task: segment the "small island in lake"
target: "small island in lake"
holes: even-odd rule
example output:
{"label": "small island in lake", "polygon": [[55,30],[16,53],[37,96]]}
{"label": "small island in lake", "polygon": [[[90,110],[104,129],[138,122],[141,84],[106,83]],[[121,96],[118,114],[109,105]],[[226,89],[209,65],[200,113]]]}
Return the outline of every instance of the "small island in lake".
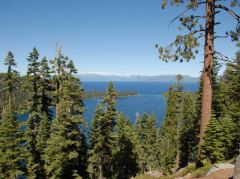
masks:
{"label": "small island in lake", "polygon": [[[95,98],[101,98],[105,96],[106,92],[100,91],[85,91],[84,94],[84,99]],[[138,94],[137,92],[129,91],[120,91],[116,92],[117,99],[118,98],[122,97],[137,96]]]}

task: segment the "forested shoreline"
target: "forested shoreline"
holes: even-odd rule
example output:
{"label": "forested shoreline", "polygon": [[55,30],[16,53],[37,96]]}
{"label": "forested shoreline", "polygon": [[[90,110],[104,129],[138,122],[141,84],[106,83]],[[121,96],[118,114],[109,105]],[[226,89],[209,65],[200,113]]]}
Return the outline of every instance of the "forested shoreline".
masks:
{"label": "forested shoreline", "polygon": [[[213,84],[214,88],[212,116],[200,152],[199,148],[199,137],[202,90],[202,78],[200,78],[199,90],[195,93],[183,91],[182,75],[176,75],[177,82],[175,86],[170,86],[168,91],[165,95],[167,100],[167,106],[165,118],[160,127],[157,127],[155,114],[136,116],[135,122],[131,124],[129,118],[116,109],[116,99],[118,95],[110,81],[107,91],[95,111],[94,117],[89,127],[83,117],[85,109],[84,104],[84,92],[79,79],[75,77],[77,70],[74,66],[73,62],[58,49],[56,55],[52,60],[47,60],[45,56],[41,58],[38,51],[35,47],[28,56],[28,67],[27,74],[23,79],[16,70],[17,66],[13,53],[9,51],[4,61],[7,71],[1,74],[1,101],[0,132],[0,178],[15,178],[19,177],[34,178],[128,178],[151,171],[158,171],[166,175],[171,175],[181,168],[200,161],[205,166],[222,161],[234,159],[238,153],[238,145],[240,141],[239,119],[240,115],[240,82],[240,53],[237,51],[235,60],[227,65],[225,72],[220,78],[216,75],[220,64],[214,64]],[[23,121],[17,120],[17,114],[29,114],[27,120]],[[53,105],[56,109],[56,115],[53,115],[51,108]],[[18,99],[19,93],[28,94]]]}

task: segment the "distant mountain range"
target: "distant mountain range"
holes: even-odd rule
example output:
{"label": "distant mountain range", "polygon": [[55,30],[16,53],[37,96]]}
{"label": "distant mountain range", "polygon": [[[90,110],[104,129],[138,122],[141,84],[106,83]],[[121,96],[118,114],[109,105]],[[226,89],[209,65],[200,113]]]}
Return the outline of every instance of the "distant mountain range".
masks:
{"label": "distant mountain range", "polygon": [[[80,81],[152,81],[169,82],[175,82],[176,80],[176,75],[158,75],[154,76],[138,75],[125,76],[111,75],[92,74],[91,74],[80,74],[76,75],[82,80]],[[199,78],[193,77],[187,75],[183,75],[183,81],[186,82],[198,82]]]}

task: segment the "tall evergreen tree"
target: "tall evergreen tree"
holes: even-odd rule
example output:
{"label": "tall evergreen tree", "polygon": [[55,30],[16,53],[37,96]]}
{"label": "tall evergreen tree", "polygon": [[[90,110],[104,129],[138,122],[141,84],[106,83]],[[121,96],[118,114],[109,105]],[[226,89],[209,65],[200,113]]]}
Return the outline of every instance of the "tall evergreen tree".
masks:
{"label": "tall evergreen tree", "polygon": [[141,172],[145,172],[150,171],[153,169],[156,169],[156,150],[157,134],[156,119],[154,115],[151,115],[150,117],[145,114],[143,116],[138,119],[136,123],[134,128],[137,138],[137,145],[138,163],[139,167],[141,171]]}
{"label": "tall evergreen tree", "polygon": [[[171,60],[176,61],[182,62],[184,60],[188,61],[195,58],[198,52],[198,48],[200,45],[200,39],[203,38],[204,44],[204,56],[203,79],[203,88],[202,99],[200,131],[200,143],[203,143],[203,140],[207,126],[211,117],[213,88],[212,83],[212,73],[213,69],[214,59],[218,58],[222,58],[224,55],[214,49],[215,45],[214,46],[215,41],[218,37],[218,31],[214,28],[220,23],[217,23],[217,18],[216,14],[225,12],[232,16],[236,21],[237,26],[231,33],[227,33],[227,37],[232,38],[232,40],[239,40],[239,23],[240,18],[239,14],[235,13],[234,10],[240,7],[239,1],[235,0],[224,1],[212,0],[200,1],[202,0],[162,0],[162,8],[166,7],[168,3],[174,6],[179,6],[183,5],[185,10],[175,17],[173,21],[179,20],[180,24],[180,28],[185,34],[177,35],[175,40],[168,46],[166,48],[162,47],[159,48],[159,58],[165,61]],[[203,4],[204,5],[205,13],[203,14],[199,13],[202,9]]]}
{"label": "tall evergreen tree", "polygon": [[176,167],[178,164],[178,152],[179,124],[180,119],[181,121],[182,113],[182,93],[181,91],[177,91],[170,87],[168,92],[167,95],[167,106],[165,118],[160,127],[158,135],[158,142],[159,148],[158,153],[158,157],[160,161],[159,165],[163,172],[166,174],[172,173],[172,168]]}
{"label": "tall evergreen tree", "polygon": [[[54,102],[56,106],[56,116],[58,112],[58,106],[57,108],[60,98],[59,100],[60,95],[60,91],[62,86],[62,83],[65,77],[67,72],[66,72],[68,57],[66,57],[62,54],[61,50],[61,46],[60,48],[57,48],[55,57],[54,58],[51,62],[53,66],[52,66],[54,73],[53,77],[53,81],[55,89],[54,94],[53,92]],[[72,64],[70,63],[69,63],[70,65]]]}
{"label": "tall evergreen tree", "polygon": [[51,120],[53,115],[52,113],[52,109],[51,111],[50,108],[53,104],[52,103],[52,94],[53,88],[51,76],[52,71],[51,71],[47,61],[46,57],[43,57],[40,63],[39,70],[40,77],[39,88],[39,94],[40,102],[39,100],[40,105],[40,109],[41,113],[45,113],[46,114],[48,119]]}
{"label": "tall evergreen tree", "polygon": [[17,178],[19,174],[23,174],[23,169],[21,166],[21,162],[22,162],[24,158],[23,151],[21,147],[23,140],[22,132],[20,129],[20,125],[13,110],[11,105],[7,105],[3,112],[2,119],[0,123],[0,178]]}
{"label": "tall evergreen tree", "polygon": [[[9,102],[14,103],[16,97],[16,93],[17,89],[19,86],[19,76],[18,72],[13,68],[16,68],[16,62],[15,62],[13,53],[10,50],[4,60],[4,65],[7,66],[7,72],[5,73],[3,73],[3,78],[2,76],[3,82],[2,82],[3,87],[2,92],[3,108]],[[14,107],[15,107],[15,105],[11,106]]]}
{"label": "tall evergreen tree", "polygon": [[[87,176],[86,170],[87,164],[86,159],[87,155],[86,150],[86,140],[84,135],[82,129],[85,123],[83,117],[84,108],[82,98],[83,100],[83,90],[78,79],[74,77],[70,68],[67,67],[68,62],[67,60],[63,62],[65,66],[61,66],[62,73],[57,73],[57,79],[60,79],[61,88],[56,89],[57,93],[58,103],[56,107],[57,112],[56,117],[53,121],[51,129],[51,134],[49,139],[47,142],[47,147],[44,152],[45,168],[47,173],[47,177],[52,178],[72,178],[81,177],[86,178]],[[74,66],[70,67],[74,69]]]}
{"label": "tall evergreen tree", "polygon": [[240,88],[240,84],[239,86],[240,78],[240,52],[236,52],[236,57],[234,61],[230,63],[228,63],[223,75],[219,83],[220,88],[219,90],[218,97],[219,105],[220,117],[223,118],[227,116],[227,117],[231,117],[235,124],[235,128],[234,133],[236,137],[235,146],[234,152],[235,151],[236,153],[238,146],[240,142],[240,134],[239,130],[240,122],[240,102],[239,104],[240,98],[240,94],[239,96]]}
{"label": "tall evergreen tree", "polygon": [[26,152],[28,153],[27,162],[27,173],[28,177],[35,178],[44,178],[45,174],[44,169],[42,164],[41,153],[37,146],[37,138],[42,115],[41,110],[40,95],[39,93],[41,77],[40,73],[40,69],[39,54],[38,50],[34,47],[32,51],[29,55],[27,59],[28,61],[28,66],[27,75],[24,86],[24,89],[28,96],[25,112],[29,114],[29,116],[27,120],[26,139]]}
{"label": "tall evergreen tree", "polygon": [[199,119],[197,118],[196,109],[196,102],[195,95],[193,94],[188,93],[184,95],[183,102],[183,109],[182,118],[179,123],[179,151],[180,154],[179,159],[179,167],[183,167],[187,166],[189,162],[195,162],[197,161],[198,141],[198,123]]}
{"label": "tall evergreen tree", "polygon": [[14,104],[15,92],[18,81],[17,79],[18,72],[13,69],[16,65],[12,52],[8,52],[7,56],[4,63],[8,69],[6,73],[4,74],[3,78],[4,84],[3,82],[5,96],[4,101],[4,108],[2,112],[2,118],[0,121],[0,178],[17,178],[23,172],[22,170],[21,163],[23,159],[23,152],[21,147],[22,139],[22,131],[20,130],[20,126],[19,122],[16,117],[16,113]]}
{"label": "tall evergreen tree", "polygon": [[218,119],[221,115],[221,109],[220,107],[221,103],[219,97],[222,98],[219,95],[221,92],[220,88],[219,79],[218,73],[221,67],[221,66],[218,61],[215,60],[213,64],[212,79],[213,94],[212,105],[212,109],[216,115],[216,116]]}
{"label": "tall evergreen tree", "polygon": [[116,127],[116,138],[114,156],[114,177],[121,179],[127,179],[132,177],[136,175],[138,171],[137,160],[136,145],[136,141],[130,121],[130,120],[125,118],[124,114],[119,114],[118,119]]}
{"label": "tall evergreen tree", "polygon": [[95,116],[92,123],[92,132],[90,136],[91,145],[90,156],[89,160],[90,164],[89,167],[91,171],[96,173],[98,178],[105,178],[103,177],[111,178],[113,169],[113,162],[114,164],[113,157],[114,135],[114,131],[116,123],[117,112],[115,107],[116,99],[116,93],[112,82],[110,82],[108,88],[107,93],[101,104],[97,109],[95,113]]}
{"label": "tall evergreen tree", "polygon": [[104,106],[101,102],[97,107],[95,112],[94,114],[94,118],[91,123],[90,136],[90,142],[89,155],[90,155],[89,159],[89,163],[88,170],[91,175],[91,178],[95,178],[99,177],[99,178],[103,177],[102,166],[102,152],[103,142],[104,137],[100,135],[102,133],[100,133],[102,129],[102,122],[104,119]]}
{"label": "tall evergreen tree", "polygon": [[233,119],[240,124],[240,102],[239,104],[240,97],[240,93],[239,95],[240,89],[240,51],[236,53],[236,57],[233,63],[228,63],[226,70],[223,77],[223,82],[225,86],[225,89],[223,89],[223,92],[225,96],[226,101],[222,104],[224,104],[225,111],[226,113],[227,114],[233,117]]}

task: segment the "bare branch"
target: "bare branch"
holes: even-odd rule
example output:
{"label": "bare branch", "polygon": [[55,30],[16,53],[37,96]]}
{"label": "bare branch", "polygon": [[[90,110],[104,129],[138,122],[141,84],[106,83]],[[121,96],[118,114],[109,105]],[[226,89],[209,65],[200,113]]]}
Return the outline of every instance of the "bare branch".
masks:
{"label": "bare branch", "polygon": [[176,20],[178,19],[188,11],[192,8],[188,8],[186,9],[175,17],[176,18],[172,19],[168,25],[169,26]]}
{"label": "bare branch", "polygon": [[200,32],[204,32],[206,30],[204,29],[197,29],[199,30],[195,30],[189,33],[191,35],[193,35]]}
{"label": "bare branch", "polygon": [[231,62],[235,59],[231,58],[230,58],[223,54],[217,51],[215,51],[214,54],[218,56],[213,57],[215,58],[224,61],[222,62],[233,63]]}
{"label": "bare branch", "polygon": [[194,18],[206,18],[206,16],[194,16]]}
{"label": "bare branch", "polygon": [[197,6],[198,5],[206,4],[206,1],[199,1],[201,2],[197,2]]}
{"label": "bare branch", "polygon": [[221,4],[217,5],[216,4],[215,8],[223,9],[224,10],[234,17],[239,23],[240,21],[240,16],[234,12],[230,9],[223,5],[219,5]]}
{"label": "bare branch", "polygon": [[221,38],[228,38],[230,36],[226,35],[222,35],[224,36],[214,36],[214,39]]}

